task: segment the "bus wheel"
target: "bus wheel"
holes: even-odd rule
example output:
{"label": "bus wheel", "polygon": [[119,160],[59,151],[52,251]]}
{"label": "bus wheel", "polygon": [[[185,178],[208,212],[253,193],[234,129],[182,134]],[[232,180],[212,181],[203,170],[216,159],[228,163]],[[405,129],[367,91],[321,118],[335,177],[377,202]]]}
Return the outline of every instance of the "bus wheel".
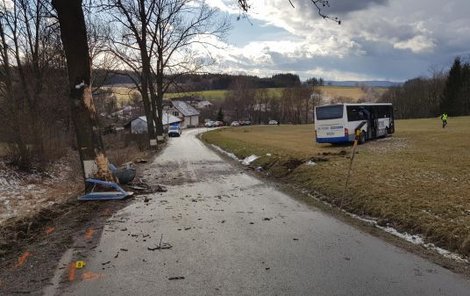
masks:
{"label": "bus wheel", "polygon": [[364,144],[366,141],[366,135],[364,131],[362,131],[360,136],[359,139],[359,144]]}

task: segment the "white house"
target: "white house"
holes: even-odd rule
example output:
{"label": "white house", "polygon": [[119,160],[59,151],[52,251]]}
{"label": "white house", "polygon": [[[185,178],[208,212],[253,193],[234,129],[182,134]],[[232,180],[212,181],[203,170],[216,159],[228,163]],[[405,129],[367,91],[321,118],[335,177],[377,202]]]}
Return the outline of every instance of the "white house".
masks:
{"label": "white house", "polygon": [[183,101],[180,101],[176,100],[171,102],[172,105],[166,112],[181,119],[182,121],[179,127],[186,128],[189,126],[198,126],[199,124],[199,116],[200,112],[198,111],[193,107],[189,104]]}
{"label": "white house", "polygon": [[[147,133],[147,120],[146,116],[141,116],[134,119],[130,122],[131,133],[134,134],[138,134]],[[165,113],[164,112],[162,116],[163,121],[162,119],[163,126],[166,126],[174,124],[180,123],[182,120],[170,114]]]}

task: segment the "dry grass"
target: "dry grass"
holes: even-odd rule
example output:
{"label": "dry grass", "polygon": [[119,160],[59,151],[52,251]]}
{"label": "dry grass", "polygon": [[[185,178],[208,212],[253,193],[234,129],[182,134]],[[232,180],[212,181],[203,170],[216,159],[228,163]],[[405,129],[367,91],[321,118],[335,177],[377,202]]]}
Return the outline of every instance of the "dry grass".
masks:
{"label": "dry grass", "polygon": [[[439,119],[402,120],[397,122],[397,132],[391,137],[370,142],[359,147],[359,153],[355,159],[352,178],[348,189],[345,193],[344,187],[349,159],[340,153],[342,150],[350,152],[352,146],[335,146],[314,143],[313,125],[291,126],[257,126],[246,128],[237,128],[213,131],[204,135],[204,139],[236,154],[241,158],[251,154],[264,155],[254,164],[264,166],[272,175],[307,189],[317,191],[327,196],[328,201],[337,205],[341,204],[348,210],[355,213],[379,218],[380,223],[391,225],[403,231],[423,234],[428,240],[448,249],[458,251],[463,254],[470,255],[470,169],[470,117],[450,118],[447,129],[441,129]],[[298,165],[312,158],[319,160],[326,157],[327,161],[318,161],[316,166]],[[269,158],[266,153],[273,154]]]}
{"label": "dry grass", "polygon": [[[359,87],[351,87],[329,86],[321,86],[320,89],[324,95],[334,98],[335,97],[349,97],[356,101],[367,94]],[[175,98],[183,96],[190,96],[188,95],[200,96],[210,101],[223,101],[228,90],[209,90],[207,91],[183,92],[165,94],[165,98]],[[133,92],[137,92],[134,89],[125,87],[111,87],[116,96],[119,105],[121,106],[127,103],[131,100],[131,96]],[[280,97],[284,88],[268,88],[269,94],[275,97]],[[386,88],[374,88],[380,95],[386,91]]]}
{"label": "dry grass", "polygon": [[357,100],[365,95],[365,93],[358,87],[346,87],[326,86],[321,86],[320,89],[324,95],[331,97],[348,97]]}
{"label": "dry grass", "polygon": [[117,101],[118,106],[122,107],[130,103],[132,99],[132,94],[134,93],[138,93],[138,92],[135,88],[131,88],[118,86],[119,87],[111,87],[112,92],[115,94]]}
{"label": "dry grass", "polygon": [[0,143],[0,157],[3,157],[7,155],[8,151],[8,145],[5,143]]}

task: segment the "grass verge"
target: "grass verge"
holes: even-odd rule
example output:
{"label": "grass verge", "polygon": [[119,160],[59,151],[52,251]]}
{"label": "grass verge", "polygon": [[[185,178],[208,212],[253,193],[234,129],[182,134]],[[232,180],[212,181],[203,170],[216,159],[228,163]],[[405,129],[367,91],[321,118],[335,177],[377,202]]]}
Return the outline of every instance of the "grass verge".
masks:
{"label": "grass verge", "polygon": [[[470,257],[470,169],[470,136],[470,117],[451,118],[447,129],[441,129],[439,119],[397,120],[397,132],[391,137],[369,142],[359,147],[353,166],[352,176],[347,191],[345,186],[351,146],[334,146],[327,144],[315,144],[313,125],[285,126],[261,126],[230,128],[212,131],[202,135],[202,139],[242,158],[254,154],[261,156],[252,165],[263,169],[270,176],[312,192],[320,192],[329,203],[340,206],[349,212],[378,219],[380,225],[385,225],[413,234],[422,234],[426,240],[447,249]],[[306,165],[310,159],[316,165]]]}

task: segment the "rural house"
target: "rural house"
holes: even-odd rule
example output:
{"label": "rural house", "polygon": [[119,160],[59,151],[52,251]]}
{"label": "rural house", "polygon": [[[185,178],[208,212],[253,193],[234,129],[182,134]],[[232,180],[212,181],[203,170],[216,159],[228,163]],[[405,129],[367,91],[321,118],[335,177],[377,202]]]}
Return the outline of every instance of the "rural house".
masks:
{"label": "rural house", "polygon": [[181,128],[193,127],[199,125],[199,118],[200,112],[193,107],[189,104],[183,101],[174,100],[176,101],[171,101],[171,106],[168,106],[166,112],[181,119],[181,125],[180,123]]}
{"label": "rural house", "polygon": [[[125,125],[126,128],[130,128],[132,134],[138,134],[147,133],[147,117],[145,116],[141,116],[131,120],[128,124]],[[162,116],[163,118],[162,122],[164,127],[168,127],[170,125],[179,124],[182,120],[179,118],[170,114],[165,113],[164,112]]]}

